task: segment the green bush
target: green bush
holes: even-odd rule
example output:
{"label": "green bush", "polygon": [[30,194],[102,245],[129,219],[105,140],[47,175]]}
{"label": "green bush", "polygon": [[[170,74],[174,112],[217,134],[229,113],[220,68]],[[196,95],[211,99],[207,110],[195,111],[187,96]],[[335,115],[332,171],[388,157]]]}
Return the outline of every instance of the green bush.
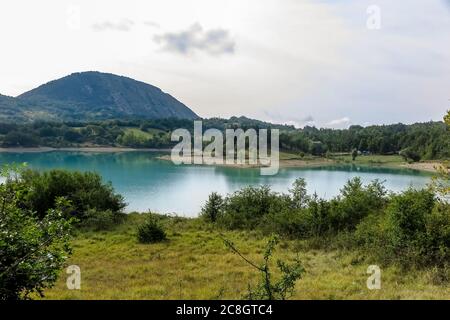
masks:
{"label": "green bush", "polygon": [[218,222],[225,227],[232,229],[238,229],[253,228],[257,226],[261,223],[263,217],[276,208],[278,210],[290,204],[290,199],[271,191],[269,186],[254,187],[250,186],[242,189],[228,196],[225,200],[224,211]]}
{"label": "green bush", "polygon": [[[340,231],[354,230],[360,221],[372,212],[378,212],[386,206],[387,201],[385,188],[380,182],[376,180],[364,187],[359,177],[348,181],[341,191],[340,196],[330,200],[319,199],[316,194],[312,197],[307,194],[305,181],[297,178],[288,194],[281,194],[271,191],[268,186],[254,187],[246,187],[228,196],[220,210],[219,224],[231,229],[240,228],[253,228],[260,226],[267,232],[274,232],[292,237],[305,237],[336,233]],[[217,212],[219,200],[212,197],[205,205],[203,213],[212,212],[214,203]]]}
{"label": "green bush", "polygon": [[138,227],[138,231],[137,235],[139,243],[155,243],[163,241],[167,239],[166,233],[159,223],[155,217],[151,215],[146,220],[142,225]]}
{"label": "green bush", "polygon": [[282,209],[277,212],[272,212],[266,216],[265,216],[261,225],[263,231],[268,234],[275,233],[290,238],[304,238],[308,236],[310,232],[308,217],[305,209]]}
{"label": "green bush", "polygon": [[416,190],[410,189],[394,197],[387,209],[387,235],[388,243],[387,250],[390,254],[405,263],[417,262],[422,263],[434,257],[436,253],[429,245],[435,236],[427,232],[427,223],[432,220],[431,216],[434,210],[435,204],[437,203],[434,194],[428,190]]}
{"label": "green bush", "polygon": [[390,256],[385,249],[387,248],[389,241],[387,237],[387,221],[385,213],[373,213],[364,218],[357,226],[353,234],[353,236],[348,239],[354,245],[362,249],[366,252],[371,252],[373,257],[384,258],[384,261],[391,259],[392,260]]}
{"label": "green bush", "polygon": [[319,198],[316,194],[311,197],[306,194],[306,188],[304,181],[298,180],[294,183],[294,187],[290,192],[290,200],[291,206],[276,206],[271,214],[265,217],[264,229],[270,232],[274,232],[291,237],[303,238],[337,234],[342,231],[350,231],[354,230],[360,221],[371,213],[381,211],[387,204],[386,192],[382,184],[376,180],[364,187],[359,177],[348,181],[342,190],[340,196],[330,200],[326,200]]}
{"label": "green bush", "polygon": [[64,197],[72,202],[73,208],[71,215],[81,221],[87,218],[88,210],[93,209],[99,212],[110,211],[115,214],[120,212],[125,208],[125,204],[122,196],[114,192],[112,185],[103,183],[101,176],[93,172],[81,172],[62,170],[52,170],[41,173],[37,171],[28,169],[21,174],[21,182],[25,187],[27,191],[24,195],[23,200],[25,206],[31,210],[36,212],[42,218],[50,208],[54,208],[55,200],[59,197]]}
{"label": "green bush", "polygon": [[437,203],[430,214],[426,216],[425,225],[426,223],[426,230],[427,248],[426,263],[431,263],[436,265],[450,267],[450,205],[447,203]]}
{"label": "green bush", "polygon": [[[70,209],[70,203],[62,198],[55,199],[55,209],[50,209],[43,219],[38,218],[34,213],[22,207],[21,202],[22,186],[13,179],[6,173],[7,183],[0,184],[0,202],[3,204],[0,209],[0,300],[10,300],[25,299],[34,293],[43,296],[44,289],[51,287],[56,281],[62,267],[71,251],[69,240],[72,220],[63,218],[66,211]],[[2,170],[2,177],[6,172]]]}
{"label": "green bush", "polygon": [[318,198],[317,195],[314,195],[305,213],[306,213],[307,230],[306,235],[309,236],[319,236],[330,233],[333,230],[335,221],[336,220],[333,215],[333,202]]}
{"label": "green bush", "polygon": [[95,231],[106,230],[112,229],[116,225],[122,222],[126,215],[122,213],[115,213],[110,210],[100,211],[93,209],[88,209],[79,225],[82,228]]}
{"label": "green bush", "polygon": [[396,262],[406,266],[415,266],[433,265],[443,267],[450,264],[450,204],[437,201],[433,192],[427,189],[419,190],[410,189],[397,195],[393,195],[385,212],[379,215],[373,214],[364,219],[357,227],[354,236],[356,244],[362,247],[387,263]]}
{"label": "green bush", "polygon": [[322,244],[332,241],[339,242],[339,247],[358,247],[366,253],[386,263],[399,262],[403,265],[432,265],[444,268],[450,267],[450,205],[442,199],[436,196],[432,189],[415,190],[410,189],[398,194],[388,195],[382,183],[376,180],[364,186],[359,178],[353,178],[342,189],[340,195],[330,200],[324,200],[315,195],[311,196],[307,195],[305,182],[301,179],[296,180],[289,194],[281,194],[271,191],[268,186],[244,188],[226,197],[223,205],[211,205],[220,203],[213,196],[204,208],[216,213],[217,221],[224,228],[259,229],[266,233],[274,233],[291,238],[306,239]]}
{"label": "green bush", "polygon": [[329,223],[335,231],[346,230],[354,230],[360,221],[371,213],[378,211],[384,207],[387,202],[386,195],[386,191],[382,183],[376,180],[364,187],[359,177],[357,177],[348,181],[341,191],[340,196],[331,201],[332,211]]}

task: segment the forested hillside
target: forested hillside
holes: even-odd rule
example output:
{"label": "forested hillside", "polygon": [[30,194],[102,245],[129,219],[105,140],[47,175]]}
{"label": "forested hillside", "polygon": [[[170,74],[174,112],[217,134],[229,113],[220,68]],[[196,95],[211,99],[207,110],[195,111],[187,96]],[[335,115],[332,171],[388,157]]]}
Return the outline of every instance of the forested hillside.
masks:
{"label": "forested hillside", "polygon": [[[311,154],[317,156],[325,156],[330,153],[348,153],[356,150],[360,153],[370,154],[400,154],[412,161],[450,158],[450,132],[447,125],[442,122],[419,123],[410,125],[398,124],[366,127],[356,126],[341,130],[306,127],[302,129],[296,129],[292,126],[278,125],[242,117],[233,117],[229,119],[214,118],[210,119],[203,119],[203,130],[210,128],[216,128],[222,130],[229,128],[255,128],[280,129],[280,146],[282,150],[300,154]],[[90,122],[39,122],[23,124],[0,123],[0,144],[4,147],[32,147],[41,146],[56,147],[103,146],[121,146],[139,148],[158,148],[169,147],[175,145],[170,140],[171,132],[179,127],[193,130],[193,121],[184,119],[155,119],[153,120],[114,120]]]}
{"label": "forested hillside", "polygon": [[425,123],[418,123],[410,125],[399,124],[363,127],[359,126],[352,126],[348,129],[341,130],[306,127],[304,129],[285,132],[281,135],[280,140],[281,145],[284,149],[297,151],[319,155],[329,152],[350,152],[354,149],[367,153],[382,154],[395,154],[402,151],[413,158],[432,159],[446,158],[450,157],[450,133],[447,126],[442,122],[429,122]]}

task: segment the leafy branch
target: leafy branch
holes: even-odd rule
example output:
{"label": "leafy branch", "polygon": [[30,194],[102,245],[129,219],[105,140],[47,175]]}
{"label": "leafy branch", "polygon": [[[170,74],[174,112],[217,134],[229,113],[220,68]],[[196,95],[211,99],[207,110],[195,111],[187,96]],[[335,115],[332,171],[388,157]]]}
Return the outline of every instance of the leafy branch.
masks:
{"label": "leafy branch", "polygon": [[298,257],[295,259],[294,263],[290,265],[280,260],[277,260],[277,265],[281,273],[281,278],[277,281],[272,281],[272,274],[270,266],[270,261],[276,246],[278,243],[278,237],[272,235],[267,243],[263,257],[263,263],[259,265],[253,262],[243,255],[236,247],[233,242],[220,235],[226,247],[236,254],[254,269],[261,273],[261,281],[253,288],[249,283],[248,288],[248,292],[244,297],[245,299],[254,300],[284,300],[291,296],[294,292],[296,281],[300,279],[305,271]]}

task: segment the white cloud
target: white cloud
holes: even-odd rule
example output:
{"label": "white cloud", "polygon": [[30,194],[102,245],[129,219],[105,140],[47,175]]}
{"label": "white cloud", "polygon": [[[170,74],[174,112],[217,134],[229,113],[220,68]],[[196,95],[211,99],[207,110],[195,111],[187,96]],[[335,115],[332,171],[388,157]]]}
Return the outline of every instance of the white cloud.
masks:
{"label": "white cloud", "polygon": [[351,122],[349,117],[345,117],[341,118],[332,120],[326,124],[327,127],[338,128],[344,128],[348,127]]}
{"label": "white cloud", "polygon": [[264,120],[268,122],[295,126],[297,128],[302,128],[306,126],[316,126],[316,123],[313,117],[310,115],[303,117],[298,117],[287,114],[283,114],[275,111],[264,110]]}
{"label": "white cloud", "polygon": [[235,49],[235,43],[231,38],[228,31],[220,28],[216,29],[204,30],[199,23],[195,23],[186,30],[172,33],[165,33],[154,37],[155,42],[162,45],[165,50],[183,54],[188,54],[198,50],[207,52],[213,55],[228,54],[233,54]]}
{"label": "white cloud", "polygon": [[[371,0],[326,1],[306,0],[155,0],[151,1],[137,0],[78,0],[81,27],[76,30],[67,27],[68,9],[74,0],[42,0],[38,2],[25,0],[2,0],[0,14],[0,36],[9,49],[3,50],[0,62],[0,94],[17,95],[50,80],[78,71],[95,70],[125,75],[157,86],[176,97],[204,117],[241,115],[279,122],[325,126],[333,119],[341,120],[344,114],[355,124],[405,122],[439,120],[448,107],[448,84],[450,80],[450,54],[448,47],[450,32],[448,1],[436,0],[378,0],[377,4],[381,9],[381,30],[366,29],[366,10]],[[189,54],[167,54],[161,47]],[[160,36],[160,43],[153,42],[154,36]],[[270,117],[265,111],[283,116]],[[195,22],[202,26],[189,29]],[[310,115],[314,121],[303,121]]]}

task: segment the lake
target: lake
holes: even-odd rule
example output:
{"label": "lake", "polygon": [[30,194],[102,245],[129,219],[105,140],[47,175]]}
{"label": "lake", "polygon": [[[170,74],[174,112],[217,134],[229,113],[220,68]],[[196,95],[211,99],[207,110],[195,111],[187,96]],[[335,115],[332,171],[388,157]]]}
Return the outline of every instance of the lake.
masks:
{"label": "lake", "polygon": [[20,153],[0,153],[0,164],[11,163],[28,163],[29,167],[39,169],[63,168],[74,170],[96,171],[101,174],[106,181],[111,181],[115,189],[124,196],[128,204],[127,212],[152,210],[161,213],[174,213],[185,216],[196,216],[205,200],[211,192],[215,191],[224,195],[248,185],[259,185],[266,184],[271,186],[273,190],[280,192],[287,192],[293,181],[300,177],[305,178],[310,193],[316,192],[320,197],[329,198],[336,195],[348,179],[359,176],[365,184],[375,179],[383,180],[388,189],[397,192],[409,187],[422,187],[430,181],[430,174],[408,169],[394,169],[349,165],[339,165],[311,168],[281,168],[278,174],[274,176],[260,176],[260,169],[244,169],[221,167],[186,165],[177,166],[168,161],[156,159],[162,153],[152,152],[129,152],[107,153],[52,151],[54,152]]}

